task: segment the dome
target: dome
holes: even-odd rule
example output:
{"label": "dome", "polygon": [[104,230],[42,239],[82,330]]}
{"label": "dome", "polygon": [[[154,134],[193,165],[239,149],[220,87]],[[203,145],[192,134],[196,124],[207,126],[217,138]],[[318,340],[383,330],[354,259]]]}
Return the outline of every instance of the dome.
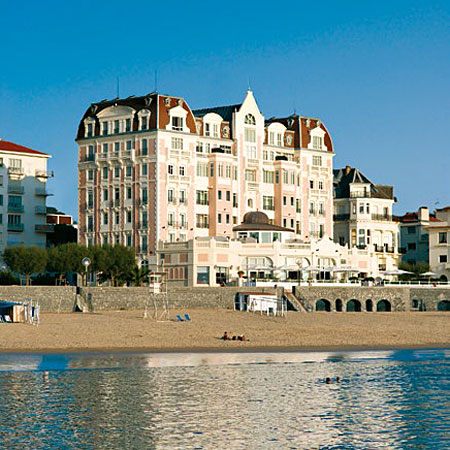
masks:
{"label": "dome", "polygon": [[268,224],[269,220],[268,216],[264,213],[259,211],[252,211],[254,212],[249,212],[245,214],[243,220],[243,224]]}

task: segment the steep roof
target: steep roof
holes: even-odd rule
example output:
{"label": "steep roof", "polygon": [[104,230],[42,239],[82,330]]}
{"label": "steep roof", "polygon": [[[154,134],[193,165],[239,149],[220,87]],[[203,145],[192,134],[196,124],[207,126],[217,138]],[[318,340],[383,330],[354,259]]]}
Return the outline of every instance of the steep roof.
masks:
{"label": "steep roof", "polygon": [[50,156],[50,155],[18,144],[8,141],[0,139],[0,151],[9,151],[17,153],[25,153],[44,156]]}
{"label": "steep roof", "polygon": [[221,116],[224,121],[231,122],[233,112],[239,111],[242,105],[243,104],[234,104],[236,105],[220,106],[209,108],[198,109],[192,111],[195,117],[202,117],[209,113],[215,113]]}
{"label": "steep roof", "polygon": [[293,232],[295,230],[275,225],[269,223],[269,218],[265,213],[258,211],[251,211],[253,212],[248,212],[244,215],[243,222],[239,225],[233,227],[233,231],[275,231]]}
{"label": "steep roof", "polygon": [[333,169],[334,182],[334,188],[335,198],[350,198],[350,184],[355,183],[370,184],[370,197],[395,200],[393,193],[393,186],[381,185],[376,185],[373,183],[363,174],[356,168],[351,168],[347,166],[346,168],[338,169]]}

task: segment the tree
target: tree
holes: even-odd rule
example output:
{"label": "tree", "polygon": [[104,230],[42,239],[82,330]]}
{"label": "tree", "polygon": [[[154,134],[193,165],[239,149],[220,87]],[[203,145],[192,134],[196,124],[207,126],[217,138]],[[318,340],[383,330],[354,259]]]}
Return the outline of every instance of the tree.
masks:
{"label": "tree", "polygon": [[95,249],[94,256],[95,269],[101,272],[100,277],[103,280],[110,280],[112,285],[116,286],[118,281],[123,281],[124,278],[127,278],[135,265],[135,254],[132,248],[121,245],[110,246],[104,245],[103,247]]}
{"label": "tree", "polygon": [[149,281],[150,268],[146,267],[140,267],[137,265],[134,266],[131,276],[131,280],[134,285],[139,287],[143,285],[144,283]]}
{"label": "tree", "polygon": [[7,247],[3,253],[3,259],[9,267],[12,272],[18,273],[24,275],[26,280],[26,285],[30,285],[30,276],[35,273],[40,273],[44,271],[46,267],[48,256],[47,252],[45,249],[33,246],[31,247],[27,247],[20,245],[22,246]]}
{"label": "tree", "polygon": [[60,283],[67,274],[71,272],[77,272],[83,275],[84,267],[82,264],[82,260],[84,257],[89,255],[89,250],[84,246],[79,245],[75,243],[68,243],[52,247],[47,251],[49,256],[47,266],[47,271],[57,273],[59,277]]}

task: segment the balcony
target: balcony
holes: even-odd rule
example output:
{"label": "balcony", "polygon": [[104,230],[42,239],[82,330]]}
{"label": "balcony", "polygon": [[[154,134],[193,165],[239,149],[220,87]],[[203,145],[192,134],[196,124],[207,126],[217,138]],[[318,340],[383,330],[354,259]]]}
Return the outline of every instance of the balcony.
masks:
{"label": "balcony", "polygon": [[266,210],[273,211],[275,210],[275,206],[270,204],[263,204],[263,209]]}
{"label": "balcony", "polygon": [[353,198],[370,198],[371,196],[371,195],[370,191],[352,191],[354,192],[350,192],[350,197]]}
{"label": "balcony", "polygon": [[24,211],[24,206],[20,204],[8,204],[8,212],[19,213],[23,213]]}
{"label": "balcony", "polygon": [[82,158],[82,162],[95,162],[95,154],[92,154],[84,156],[84,158]]}
{"label": "balcony", "polygon": [[10,174],[17,175],[23,175],[25,172],[23,167],[9,167],[8,169],[8,173]]}
{"label": "balcony", "polygon": [[337,214],[333,216],[333,219],[335,222],[340,221],[345,221],[350,219],[350,214],[348,213],[346,214]]}
{"label": "balcony", "polygon": [[35,232],[44,233],[49,233],[54,231],[54,224],[36,224],[35,227]]}
{"label": "balcony", "polygon": [[46,206],[36,206],[35,209],[35,214],[40,214],[45,215],[47,214],[47,210]]}
{"label": "balcony", "polygon": [[196,204],[199,205],[209,205],[209,201],[207,200],[199,199],[197,198]]}
{"label": "balcony", "polygon": [[376,252],[391,253],[395,253],[396,251],[397,250],[393,247],[387,245],[381,246],[383,245],[373,244],[374,246],[374,251]]}
{"label": "balcony", "polygon": [[138,229],[144,229],[144,230],[148,229],[148,221],[142,221],[138,223]]}
{"label": "balcony", "polygon": [[35,176],[39,178],[50,178],[54,177],[54,171],[48,172],[41,170],[36,170],[35,172]]}
{"label": "balcony", "polygon": [[8,223],[7,228],[8,231],[15,232],[23,232],[24,230],[24,224],[22,223]]}
{"label": "balcony", "polygon": [[24,186],[20,185],[10,185],[12,184],[8,185],[8,193],[15,194],[24,194]]}
{"label": "balcony", "polygon": [[50,194],[46,189],[47,188],[36,188],[35,191],[35,195],[38,196],[49,196],[54,194]]}
{"label": "balcony", "polygon": [[208,223],[198,222],[196,224],[197,229],[198,228],[203,228],[207,229],[209,228],[209,224]]}
{"label": "balcony", "polygon": [[374,214],[371,215],[372,220],[379,221],[392,221],[393,218],[392,215]]}

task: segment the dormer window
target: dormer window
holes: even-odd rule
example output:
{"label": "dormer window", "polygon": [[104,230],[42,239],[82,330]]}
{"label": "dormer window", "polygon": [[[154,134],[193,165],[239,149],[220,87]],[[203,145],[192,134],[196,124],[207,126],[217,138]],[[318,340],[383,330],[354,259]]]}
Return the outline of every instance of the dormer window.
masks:
{"label": "dormer window", "polygon": [[172,130],[177,131],[183,131],[183,119],[184,118],[175,116],[173,117],[172,118]]}
{"label": "dormer window", "polygon": [[274,132],[269,132],[269,145],[274,145],[275,137],[274,138],[275,134]]}
{"label": "dormer window", "polygon": [[131,119],[127,118],[129,119],[126,119],[125,124],[125,132],[131,132]]}
{"label": "dormer window", "polygon": [[256,122],[255,117],[251,114],[247,114],[245,117],[244,123],[248,125],[256,125]]}
{"label": "dormer window", "polygon": [[148,128],[148,117],[146,116],[142,116],[140,120],[140,129],[143,130],[147,130]]}
{"label": "dormer window", "polygon": [[219,128],[218,124],[213,124],[213,137],[218,137],[219,135]]}
{"label": "dormer window", "polygon": [[102,135],[107,135],[108,133],[108,122],[106,121],[102,123]]}
{"label": "dormer window", "polygon": [[282,145],[282,135],[281,133],[277,133],[277,146],[281,147]]}
{"label": "dormer window", "polygon": [[313,148],[316,149],[320,150],[322,149],[323,141],[322,137],[317,136],[313,136]]}
{"label": "dormer window", "polygon": [[93,135],[93,123],[88,123],[87,137],[92,137]]}
{"label": "dormer window", "polygon": [[120,131],[120,124],[119,120],[115,120],[114,123],[114,134],[118,134]]}
{"label": "dormer window", "polygon": [[204,135],[206,136],[210,136],[210,125],[211,124],[207,123],[205,125]]}

